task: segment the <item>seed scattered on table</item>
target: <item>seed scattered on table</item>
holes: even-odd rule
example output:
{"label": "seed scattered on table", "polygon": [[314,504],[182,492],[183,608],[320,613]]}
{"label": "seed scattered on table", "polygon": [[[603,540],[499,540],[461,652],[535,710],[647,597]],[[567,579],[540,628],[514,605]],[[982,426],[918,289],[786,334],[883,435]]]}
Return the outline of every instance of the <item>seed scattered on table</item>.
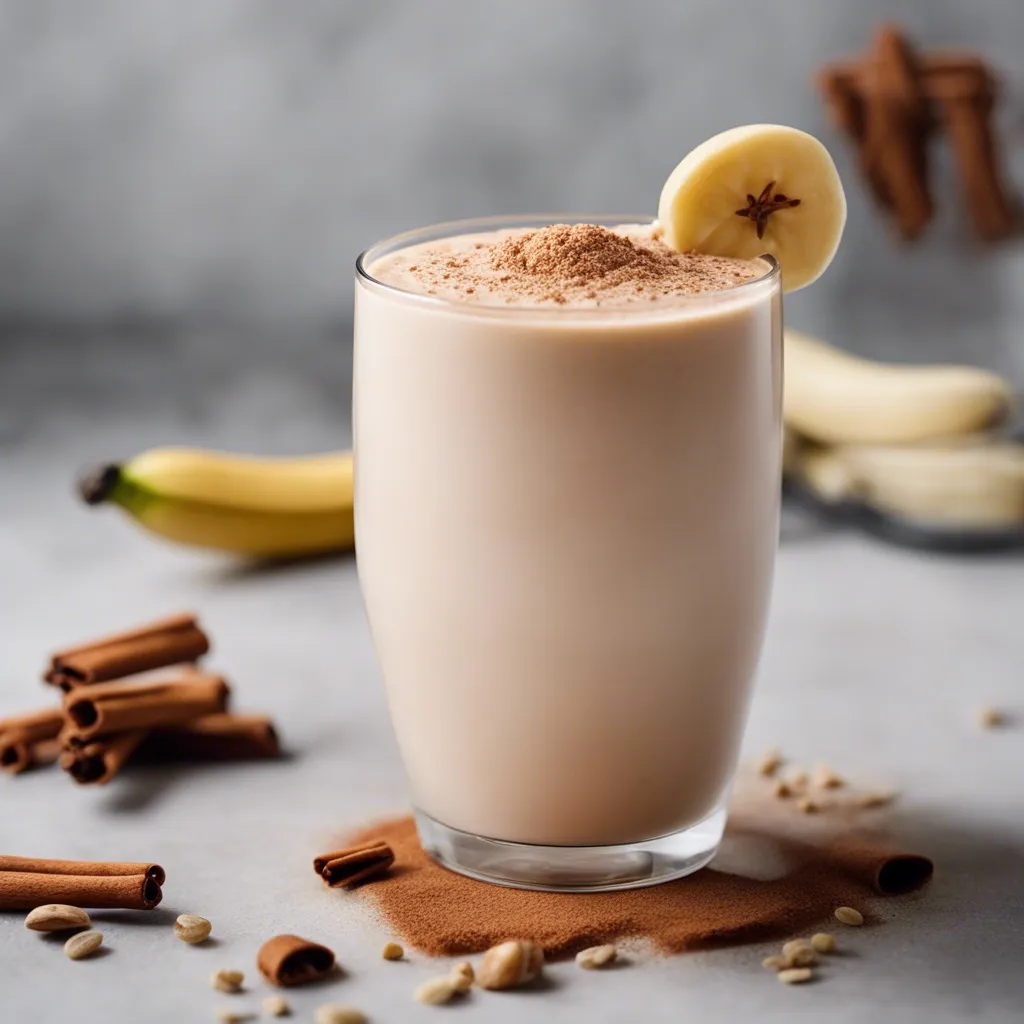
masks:
{"label": "seed scattered on table", "polygon": [[824,805],[819,801],[807,796],[802,796],[797,803],[797,807],[803,814],[813,814],[818,813],[822,810]]}
{"label": "seed scattered on table", "polygon": [[228,1008],[222,1008],[217,1011],[216,1016],[217,1021],[221,1024],[241,1024],[252,1019],[254,1014],[247,1011]]}
{"label": "seed scattered on table", "polygon": [[781,799],[787,799],[793,795],[793,791],[789,783],[784,780],[778,780],[775,784],[773,791],[774,796]]}
{"label": "seed scattered on table", "polygon": [[813,971],[808,967],[797,967],[785,969],[779,972],[778,977],[779,982],[789,985],[805,983],[811,980],[813,976]]}
{"label": "seed scattered on table", "polygon": [[315,1024],[366,1024],[367,1018],[362,1012],[352,1007],[333,1004],[320,1005],[316,1010],[314,1018]]}
{"label": "seed scattered on table", "polygon": [[42,932],[53,932],[65,930],[86,929],[91,927],[91,919],[85,911],[77,907],[57,904],[51,904],[37,907],[28,914],[25,920],[25,927],[30,930]]}
{"label": "seed scattered on table", "polygon": [[419,985],[414,991],[414,999],[420,1003],[432,1005],[440,1005],[449,1002],[458,992],[455,982],[449,977],[440,976],[430,979]]}
{"label": "seed scattered on table", "polygon": [[818,958],[816,952],[809,946],[804,946],[794,951],[788,958],[789,966],[796,967],[809,967],[818,963]]}
{"label": "seed scattered on table", "polygon": [[837,789],[845,786],[845,780],[828,766],[824,764],[820,764],[816,766],[813,778],[813,783],[816,787],[826,789]]}
{"label": "seed scattered on table", "polygon": [[212,974],[210,979],[212,987],[217,990],[228,993],[236,993],[240,990],[244,980],[244,974],[242,971],[227,969],[221,969],[216,971]]}
{"label": "seed scattered on table", "polygon": [[477,972],[477,983],[480,987],[491,990],[501,990],[520,986],[533,980],[541,971],[544,959],[542,948],[533,942],[524,940],[513,940],[498,945],[488,950],[484,955]]}
{"label": "seed scattered on table", "polygon": [[68,958],[75,960],[87,958],[96,952],[103,943],[103,933],[91,930],[78,933],[67,940],[64,946],[64,951]]}
{"label": "seed scattered on table", "polygon": [[784,969],[788,966],[789,962],[788,958],[780,955],[770,955],[762,960],[761,967],[767,970],[780,971]]}
{"label": "seed scattered on table", "polygon": [[861,926],[864,921],[862,913],[852,907],[842,906],[835,910],[834,917],[843,924],[850,926]]}
{"label": "seed scattered on table", "polygon": [[769,777],[774,775],[783,762],[780,751],[776,748],[772,748],[763,755],[758,765],[758,772],[763,776]]}
{"label": "seed scattered on table", "polygon": [[977,709],[975,713],[975,723],[978,728],[983,729],[987,729],[996,728],[1005,725],[1007,720],[1005,713],[997,708],[986,706]]}
{"label": "seed scattered on table", "polygon": [[471,964],[467,961],[463,961],[453,966],[449,978],[455,988],[456,992],[461,993],[467,992],[472,986],[475,979],[475,973]]}
{"label": "seed scattered on table", "polygon": [[382,950],[382,958],[391,961],[400,960],[404,955],[404,948],[399,944],[393,941],[385,944]]}
{"label": "seed scattered on table", "polygon": [[575,958],[577,965],[588,970],[600,969],[614,962],[617,956],[617,951],[615,945],[607,944],[582,950]]}
{"label": "seed scattered on table", "polygon": [[262,1010],[267,1016],[276,1017],[287,1016],[290,1012],[290,1006],[286,999],[279,995],[272,995],[265,998],[262,1002]]}
{"label": "seed scattered on table", "polygon": [[817,953],[828,954],[835,952],[837,946],[835,937],[829,933],[815,933],[811,939],[811,946]]}
{"label": "seed scattered on table", "polygon": [[188,944],[198,944],[204,942],[210,935],[212,928],[211,922],[203,917],[192,914],[182,914],[176,920],[174,928],[175,937]]}
{"label": "seed scattered on table", "polygon": [[876,791],[863,794],[857,798],[855,802],[856,806],[862,809],[872,809],[890,805],[896,798],[896,793],[891,791]]}

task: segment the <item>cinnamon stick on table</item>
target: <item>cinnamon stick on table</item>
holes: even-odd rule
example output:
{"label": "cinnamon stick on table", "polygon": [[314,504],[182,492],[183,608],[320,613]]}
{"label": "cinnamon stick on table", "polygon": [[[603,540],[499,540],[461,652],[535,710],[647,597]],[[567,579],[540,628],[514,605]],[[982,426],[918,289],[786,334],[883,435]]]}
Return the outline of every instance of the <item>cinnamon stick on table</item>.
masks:
{"label": "cinnamon stick on table", "polygon": [[6,856],[0,856],[0,910],[29,910],[48,903],[67,904],[84,908],[152,909],[161,902],[165,873],[159,865],[142,863],[86,862]]}
{"label": "cinnamon stick on table", "polygon": [[139,759],[149,762],[172,761],[225,761],[261,759],[278,757],[281,753],[279,740],[273,723],[265,716],[223,714],[210,715],[180,726],[155,729],[150,733],[139,752]]}
{"label": "cinnamon stick on table", "polygon": [[64,706],[68,722],[67,732],[84,741],[103,734],[181,724],[206,715],[225,711],[230,690],[223,678],[195,673],[175,679],[134,683],[108,682],[74,690],[65,697]]}
{"label": "cinnamon stick on table", "polygon": [[280,755],[280,746],[274,726],[267,717],[214,714],[180,726],[130,731],[83,740],[75,734],[67,735],[60,766],[80,784],[105,784],[115,777],[129,759],[148,763],[183,761],[227,761],[272,758]]}
{"label": "cinnamon stick on table", "polygon": [[1013,233],[1016,226],[1016,214],[1001,177],[991,124],[996,88],[991,75],[983,68],[951,70],[935,77],[933,88],[941,118],[947,132],[963,190],[977,236],[987,240],[997,240]]}
{"label": "cinnamon stick on table", "polygon": [[908,42],[894,26],[884,25],[878,32],[875,45],[875,59],[866,72],[866,120],[861,156],[870,166],[870,174],[881,178],[900,231],[905,238],[911,239],[920,234],[932,217],[933,209],[928,187],[926,159],[926,140],[928,128],[928,111],[919,87],[916,58]]}
{"label": "cinnamon stick on table", "polygon": [[0,720],[0,768],[13,774],[19,773],[35,765],[47,763],[56,757],[58,746],[54,743],[63,725],[63,714],[60,708],[53,708]]}
{"label": "cinnamon stick on table", "polygon": [[199,626],[195,615],[183,613],[133,629],[55,652],[43,679],[67,692],[77,687],[99,683],[154,669],[197,660],[209,650],[209,639]]}
{"label": "cinnamon stick on table", "polygon": [[148,729],[138,729],[85,741],[73,734],[65,738],[60,760],[60,767],[80,784],[105,784],[115,777],[148,735]]}

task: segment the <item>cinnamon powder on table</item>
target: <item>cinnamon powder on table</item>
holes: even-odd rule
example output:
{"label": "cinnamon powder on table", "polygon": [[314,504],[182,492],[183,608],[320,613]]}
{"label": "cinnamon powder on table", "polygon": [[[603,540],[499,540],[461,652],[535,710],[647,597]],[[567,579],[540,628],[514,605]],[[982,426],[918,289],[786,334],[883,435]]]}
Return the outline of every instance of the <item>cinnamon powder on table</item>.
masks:
{"label": "cinnamon powder on table", "polygon": [[386,840],[396,853],[392,873],[359,889],[359,897],[372,901],[390,928],[409,944],[427,955],[456,955],[480,952],[512,937],[537,941],[549,957],[566,956],[589,946],[630,938],[646,939],[665,954],[790,936],[830,917],[838,905],[861,906],[872,896],[903,894],[921,886],[932,876],[932,861],[855,835],[802,837],[766,826],[764,816],[734,817],[728,830],[731,838],[770,844],[789,864],[786,874],[767,880],[706,868],[684,879],[648,888],[606,893],[572,894],[526,891],[482,883],[440,868],[421,848],[411,815],[369,826],[351,841]]}

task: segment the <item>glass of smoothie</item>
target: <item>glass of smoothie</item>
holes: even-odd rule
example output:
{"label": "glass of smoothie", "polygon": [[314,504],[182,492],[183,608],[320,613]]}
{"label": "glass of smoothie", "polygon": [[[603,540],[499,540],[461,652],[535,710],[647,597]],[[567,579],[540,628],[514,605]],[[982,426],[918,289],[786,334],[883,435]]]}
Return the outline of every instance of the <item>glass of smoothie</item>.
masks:
{"label": "glass of smoothie", "polygon": [[387,240],[365,252],[357,263],[354,388],[357,558],[366,608],[423,845],[444,866],[479,879],[527,888],[586,891],[647,885],[688,874],[708,862],[720,842],[766,622],[778,528],[781,450],[782,269],[750,218],[755,255],[675,250],[666,243],[666,224],[632,216],[492,218],[435,226]]}

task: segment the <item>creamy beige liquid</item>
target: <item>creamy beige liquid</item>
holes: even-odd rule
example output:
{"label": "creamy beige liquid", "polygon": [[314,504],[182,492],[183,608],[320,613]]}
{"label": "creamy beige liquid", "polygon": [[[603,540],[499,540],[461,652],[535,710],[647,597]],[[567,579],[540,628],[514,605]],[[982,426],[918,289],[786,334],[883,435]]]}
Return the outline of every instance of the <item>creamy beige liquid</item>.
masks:
{"label": "creamy beige liquid", "polygon": [[692,297],[642,295],[634,289],[531,303],[519,296],[501,306],[501,285],[424,299],[431,282],[409,271],[432,256],[467,252],[500,236],[476,236],[402,250],[375,261],[357,288],[355,390],[357,548],[361,583],[398,741],[418,808],[450,827],[492,838],[551,845],[616,844],[657,837],[696,823],[717,808],[734,771],[766,618],[777,533],[780,470],[781,308],[777,276]]}

